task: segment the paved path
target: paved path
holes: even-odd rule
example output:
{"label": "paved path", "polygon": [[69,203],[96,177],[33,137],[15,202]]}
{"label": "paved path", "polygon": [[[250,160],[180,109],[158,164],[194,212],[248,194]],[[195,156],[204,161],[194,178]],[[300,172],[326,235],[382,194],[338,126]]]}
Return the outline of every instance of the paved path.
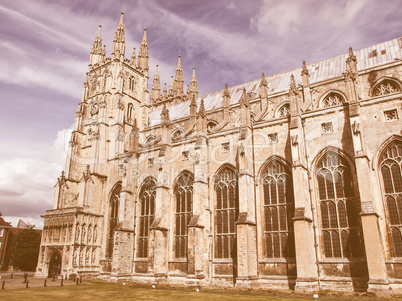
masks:
{"label": "paved path", "polygon": [[[17,272],[19,273],[13,273],[13,279],[11,279],[11,273],[0,273],[0,289],[2,289],[4,284],[4,289],[25,289],[27,284],[24,281],[24,273]],[[28,288],[44,287],[45,281],[46,279],[46,287],[61,286],[61,279],[56,279],[53,282],[51,278],[43,279],[45,278],[33,278],[33,272],[28,274]],[[76,285],[76,282],[69,280],[63,280],[63,285],[67,286],[68,285]]]}

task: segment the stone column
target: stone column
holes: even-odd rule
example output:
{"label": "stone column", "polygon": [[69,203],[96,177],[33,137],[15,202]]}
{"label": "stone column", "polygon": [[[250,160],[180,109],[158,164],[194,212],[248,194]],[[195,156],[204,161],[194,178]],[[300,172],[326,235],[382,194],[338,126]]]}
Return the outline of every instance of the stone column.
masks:
{"label": "stone column", "polygon": [[374,202],[373,198],[374,194],[370,186],[366,185],[370,182],[370,174],[369,161],[364,149],[364,142],[361,133],[360,112],[359,114],[360,107],[358,103],[352,103],[349,110],[353,144],[355,157],[356,172],[361,204],[361,218],[365,249],[369,278],[368,287],[368,291],[384,291],[388,292],[389,284],[385,263],[385,251],[382,243],[378,220],[379,217],[375,210]]}
{"label": "stone column", "polygon": [[241,129],[238,141],[238,156],[237,156],[239,171],[238,179],[239,211],[237,222],[237,273],[236,286],[241,287],[250,287],[252,284],[252,280],[257,278],[258,257],[257,256],[257,239],[255,205],[253,161],[253,146],[250,116],[250,108],[245,90],[244,89],[241,101]]}
{"label": "stone column", "polygon": [[304,146],[304,136],[300,116],[292,117],[290,128],[290,133],[292,160],[292,168],[293,184],[295,207],[295,214],[293,219],[294,223],[294,229],[297,276],[295,290],[302,291],[314,291],[318,290],[318,275],[316,257],[316,251],[314,239],[314,234],[313,221],[310,196],[308,191],[309,183],[307,164],[305,157]]}
{"label": "stone column", "polygon": [[198,137],[195,149],[194,175],[193,190],[193,216],[188,226],[188,278],[204,279],[208,278],[208,238],[209,220],[208,201],[208,149],[205,137]]}

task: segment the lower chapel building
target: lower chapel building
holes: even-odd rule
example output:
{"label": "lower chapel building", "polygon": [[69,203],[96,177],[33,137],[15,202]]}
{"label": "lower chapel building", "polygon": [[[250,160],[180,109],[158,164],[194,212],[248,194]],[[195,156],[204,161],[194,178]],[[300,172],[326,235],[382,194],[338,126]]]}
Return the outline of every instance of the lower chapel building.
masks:
{"label": "lower chapel building", "polygon": [[125,58],[123,14],[114,37],[111,56],[107,58],[99,30],[92,49],[82,100],[78,105],[65,168],[55,186],[53,209],[46,211],[36,277],[47,277],[55,266],[60,266],[60,274],[94,275],[112,281],[125,280],[192,285],[218,285],[305,290],[325,289],[402,292],[402,126],[402,38],[396,39],[336,57],[286,72],[266,77],[199,97],[195,70],[185,93],[180,56],[172,84],[162,88],[157,70],[149,93],[148,88],[149,55],[146,30],[138,54],[134,51],[130,59]]}

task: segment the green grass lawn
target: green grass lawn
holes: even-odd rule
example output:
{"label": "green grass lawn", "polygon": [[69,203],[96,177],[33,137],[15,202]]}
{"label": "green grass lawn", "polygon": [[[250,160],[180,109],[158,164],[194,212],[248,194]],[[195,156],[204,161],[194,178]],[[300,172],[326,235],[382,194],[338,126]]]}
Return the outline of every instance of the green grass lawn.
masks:
{"label": "green grass lawn", "polygon": [[[314,300],[313,294],[297,294],[291,291],[278,292],[274,291],[239,291],[231,289],[207,289],[203,288],[197,293],[194,288],[181,288],[165,286],[156,286],[155,290],[150,285],[146,285],[134,283],[109,283],[105,281],[97,280],[84,280],[82,285],[58,287],[0,290],[0,300],[67,300],[71,301],[78,300],[174,300],[178,301],[183,300],[217,300],[221,301],[254,300]],[[358,300],[362,301],[375,300],[384,300],[384,297],[375,297],[369,294],[346,294],[326,292],[321,292],[319,296],[318,300]],[[401,296],[394,296],[394,299],[398,299],[402,300]]]}

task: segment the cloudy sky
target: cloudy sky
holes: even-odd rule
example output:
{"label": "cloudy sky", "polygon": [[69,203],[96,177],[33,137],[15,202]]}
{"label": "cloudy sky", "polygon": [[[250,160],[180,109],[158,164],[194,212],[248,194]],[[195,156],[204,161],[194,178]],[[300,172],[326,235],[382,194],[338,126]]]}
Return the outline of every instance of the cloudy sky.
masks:
{"label": "cloudy sky", "polygon": [[270,75],[299,67],[303,59],[311,63],[346,53],[349,46],[358,49],[401,36],[402,20],[402,1],[398,0],[242,0],[165,0],[108,1],[104,0],[71,1],[53,0],[0,0],[0,142],[0,212],[15,225],[19,218],[39,226],[43,225],[41,214],[52,207],[53,187],[64,165],[65,140],[69,140],[68,130],[73,122],[77,105],[80,101],[91,47],[99,24],[102,25],[102,37],[109,57],[115,30],[119,20],[121,11],[125,11],[124,20],[126,31],[126,57],[130,57],[132,48],[136,47],[138,51],[144,28],[148,29],[151,80],[156,65],[160,65],[161,83],[168,82],[177,63],[177,55],[181,54],[186,86],[190,81],[192,66],[196,68],[200,93],[205,94],[223,89],[226,82],[230,86],[257,79],[261,76],[261,72]]}

